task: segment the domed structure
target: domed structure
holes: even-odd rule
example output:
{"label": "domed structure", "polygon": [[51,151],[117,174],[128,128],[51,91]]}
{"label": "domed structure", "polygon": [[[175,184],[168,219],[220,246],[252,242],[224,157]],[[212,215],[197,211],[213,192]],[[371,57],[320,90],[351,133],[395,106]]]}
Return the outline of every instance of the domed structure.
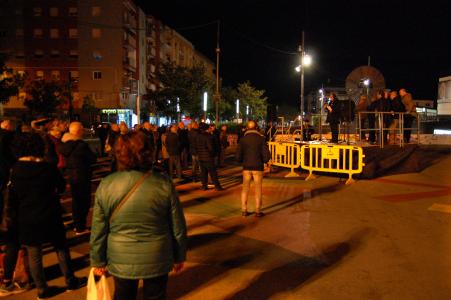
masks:
{"label": "domed structure", "polygon": [[370,99],[376,91],[380,89],[385,89],[385,80],[381,72],[377,69],[371,66],[360,66],[355,69],[347,76],[345,84],[346,92],[348,94],[349,98],[358,103],[359,96],[362,94],[368,94]]}

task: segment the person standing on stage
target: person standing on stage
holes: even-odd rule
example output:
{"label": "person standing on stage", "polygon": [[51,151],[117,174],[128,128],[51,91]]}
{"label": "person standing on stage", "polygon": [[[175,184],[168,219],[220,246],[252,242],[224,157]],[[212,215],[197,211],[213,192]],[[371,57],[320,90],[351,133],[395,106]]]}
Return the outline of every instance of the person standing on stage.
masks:
{"label": "person standing on stage", "polygon": [[404,140],[405,144],[410,142],[411,130],[412,124],[417,115],[415,102],[413,101],[411,93],[408,93],[404,87],[399,90],[399,94],[401,98],[401,100],[405,108],[404,123]]}
{"label": "person standing on stage", "polygon": [[329,102],[324,106],[327,110],[327,117],[326,122],[329,123],[331,130],[332,137],[331,139],[331,143],[338,143],[339,126],[341,114],[341,107],[338,99],[335,93],[331,93],[329,97]]}

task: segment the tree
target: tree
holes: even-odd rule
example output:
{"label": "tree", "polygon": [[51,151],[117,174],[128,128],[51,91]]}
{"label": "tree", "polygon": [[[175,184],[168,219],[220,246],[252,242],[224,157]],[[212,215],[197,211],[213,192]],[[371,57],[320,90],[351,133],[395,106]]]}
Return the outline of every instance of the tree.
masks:
{"label": "tree", "polygon": [[238,99],[239,98],[238,93],[236,89],[232,87],[223,87],[221,93],[221,99],[219,108],[220,114],[222,119],[226,119],[230,120],[236,118],[236,99]]}
{"label": "tree", "polygon": [[211,91],[212,83],[206,76],[203,66],[196,66],[192,68],[177,66],[171,62],[163,64],[158,74],[159,79],[163,87],[159,90],[149,92],[145,99],[151,100],[155,101],[156,111],[168,116],[176,117],[177,113],[177,104],[179,104],[180,112],[191,117],[199,117],[203,114],[202,109],[202,96],[204,91]]}
{"label": "tree", "polygon": [[[249,113],[248,118],[257,120],[264,119],[267,113],[267,97],[264,96],[265,90],[258,90],[254,87],[253,87],[249,81],[243,82],[245,83],[238,84],[237,91],[238,95],[237,96],[240,101],[240,106],[245,108],[249,104]],[[242,115],[245,115],[246,111],[243,112]]]}
{"label": "tree", "polygon": [[19,74],[15,72],[10,68],[6,67],[6,61],[7,57],[3,54],[0,54],[0,103],[6,104],[12,96],[18,95],[19,89],[23,86],[24,82],[24,75]]}
{"label": "tree", "polygon": [[34,80],[27,88],[27,96],[24,101],[24,105],[28,107],[31,115],[37,114],[45,116],[49,116],[56,111],[57,107],[64,103],[63,91],[63,87],[58,84],[54,82],[47,82],[43,80]]}

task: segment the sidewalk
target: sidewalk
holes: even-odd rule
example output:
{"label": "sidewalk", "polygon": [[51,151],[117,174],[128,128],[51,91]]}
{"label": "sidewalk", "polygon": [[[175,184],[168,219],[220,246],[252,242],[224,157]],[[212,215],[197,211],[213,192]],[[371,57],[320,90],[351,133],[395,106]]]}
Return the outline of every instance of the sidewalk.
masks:
{"label": "sidewalk", "polygon": [[[177,187],[184,208],[189,230],[189,252],[185,270],[177,275],[171,275],[168,288],[168,299],[372,299],[451,299],[451,241],[448,237],[451,223],[451,154],[420,173],[389,176],[371,180],[360,180],[348,187],[339,178],[321,176],[312,181],[304,181],[302,176],[297,179],[285,179],[278,173],[264,178],[263,195],[265,218],[244,217],[240,215],[241,173],[239,167],[231,166],[220,170],[221,182],[227,190],[220,192],[199,190],[200,183],[186,183]],[[77,258],[78,274],[88,276],[87,254],[90,246],[85,242],[71,248],[73,257]],[[86,287],[75,292],[61,294],[51,299],[86,299]],[[36,290],[11,297],[7,299],[35,299]],[[55,254],[46,254],[45,265],[55,270]],[[63,278],[59,276],[49,284],[63,286]],[[252,193],[248,207],[253,210]]]}

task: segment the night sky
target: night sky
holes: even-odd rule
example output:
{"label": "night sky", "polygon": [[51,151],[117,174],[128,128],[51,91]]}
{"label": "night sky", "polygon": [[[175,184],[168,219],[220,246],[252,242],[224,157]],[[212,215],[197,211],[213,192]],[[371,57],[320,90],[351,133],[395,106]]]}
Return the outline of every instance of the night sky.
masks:
{"label": "night sky", "polygon": [[294,72],[294,67],[299,64],[298,47],[301,41],[301,34],[304,29],[306,51],[313,57],[314,63],[305,73],[305,94],[324,85],[343,85],[347,75],[355,68],[368,63],[368,56],[371,56],[371,65],[379,69],[384,76],[388,88],[397,89],[404,87],[411,91],[415,99],[437,99],[438,77],[451,75],[451,1],[421,1],[421,5],[408,1],[383,1],[369,0],[363,1],[286,0],[260,1],[255,0],[225,1],[166,1],[137,1],[147,14],[151,14],[178,31],[194,44],[195,48],[215,62],[216,30],[215,20],[221,19],[221,39],[220,75],[226,85],[233,85],[248,80],[259,89],[265,89],[270,103],[295,105],[299,101],[300,85],[299,73]]}

